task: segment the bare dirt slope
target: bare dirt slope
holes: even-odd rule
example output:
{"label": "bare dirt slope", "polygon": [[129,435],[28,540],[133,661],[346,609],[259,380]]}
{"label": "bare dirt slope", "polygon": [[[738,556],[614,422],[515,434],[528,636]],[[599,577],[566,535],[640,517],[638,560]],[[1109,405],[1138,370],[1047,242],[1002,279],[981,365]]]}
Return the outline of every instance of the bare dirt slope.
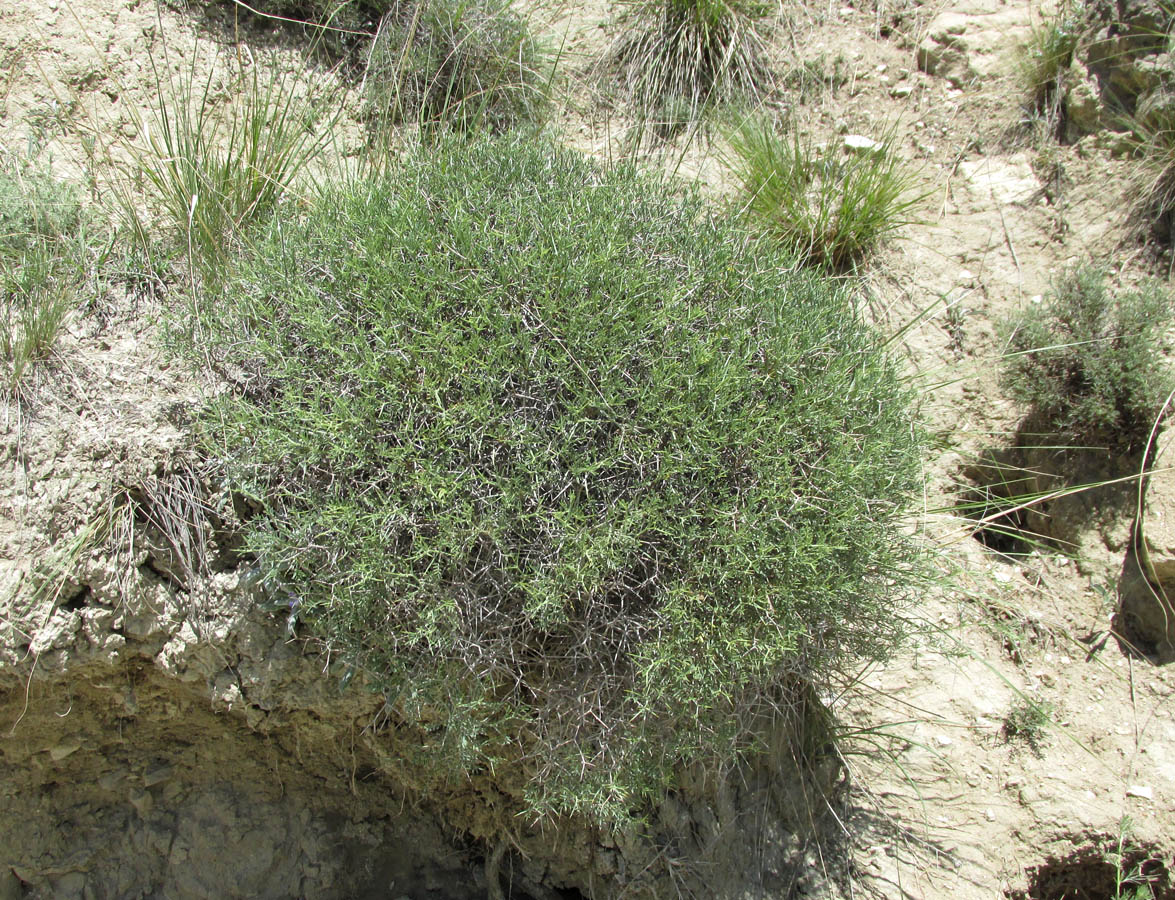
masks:
{"label": "bare dirt slope", "polygon": [[[1114,633],[1115,598],[1132,527],[1129,507],[1071,535],[1079,552],[1002,556],[976,542],[971,523],[943,511],[981,453],[1007,446],[1023,415],[999,392],[997,322],[1045,295],[1054,276],[1077,261],[1102,263],[1127,283],[1149,274],[1156,263],[1125,230],[1131,160],[1115,157],[1106,131],[1047,147],[1024,126],[1015,54],[1040,12],[1024,3],[970,0],[953,5],[829,5],[790,11],[779,29],[779,65],[841,59],[843,83],[787,104],[821,140],[896,129],[902,154],[921,169],[929,192],[920,223],[880,255],[868,280],[871,310],[891,331],[934,310],[902,338],[913,372],[924,381],[927,423],[939,436],[922,525],[938,550],[945,581],[909,613],[917,631],[902,657],[864,672],[846,697],[828,698],[843,716],[853,789],[846,844],[809,856],[814,878],[775,885],[769,897],[800,889],[891,898],[1118,897],[1121,878],[1144,864],[1161,898],[1175,895],[1175,673],[1129,651]],[[0,753],[8,770],[34,774],[0,783],[12,846],[0,847],[0,896],[96,897],[91,876],[112,856],[139,859],[135,872],[103,874],[109,897],[150,886],[147,896],[472,896],[484,890],[479,858],[426,812],[387,815],[388,781],[372,744],[338,724],[379,719],[371,697],[326,695],[315,680],[329,661],[300,655],[273,616],[248,609],[235,572],[209,573],[196,616],[192,591],[168,573],[149,523],[139,522],[141,553],[87,560],[47,597],[29,593],[36,572],[104,509],[110,494],[183,469],[185,413],[210,389],[173,367],[160,347],[153,299],[112,293],[75,318],[29,400],[4,410],[0,468]],[[106,204],[157,88],[149,59],[216,72],[215,47],[233,47],[234,20],[142,2],[8,0],[0,10],[0,145],[11,154],[42,144],[60,175],[88,180],[97,206]],[[542,15],[565,40],[572,91],[559,120],[567,142],[611,158],[623,144],[625,120],[599,103],[592,86],[592,60],[608,42],[607,10],[592,6]],[[680,171],[726,192],[720,146],[700,141],[685,152]],[[183,749],[165,762],[133,757],[124,737],[133,728]],[[302,65],[275,30],[249,26],[249,46],[277,51],[276,65]],[[623,849],[575,845],[563,852],[592,854],[596,873],[624,858]],[[1029,700],[1050,711],[1038,728],[1016,717]],[[521,873],[537,899],[550,872]],[[248,851],[227,860],[211,832]],[[838,888],[822,875],[844,870],[852,876]]]}

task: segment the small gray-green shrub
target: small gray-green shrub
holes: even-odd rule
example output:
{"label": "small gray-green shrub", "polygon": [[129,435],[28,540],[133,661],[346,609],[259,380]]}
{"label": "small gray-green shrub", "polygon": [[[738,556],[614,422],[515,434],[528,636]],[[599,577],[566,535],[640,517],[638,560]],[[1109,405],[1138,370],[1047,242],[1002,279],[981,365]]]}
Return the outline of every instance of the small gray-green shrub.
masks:
{"label": "small gray-green shrub", "polygon": [[1021,697],[1010,709],[1004,719],[1002,730],[1005,742],[1015,741],[1027,745],[1036,757],[1041,757],[1048,733],[1048,728],[1053,712],[1053,704],[1043,701],[1034,701],[1026,697]]}
{"label": "small gray-green shrub", "polygon": [[235,384],[205,420],[208,447],[263,511],[247,535],[268,591],[383,690],[415,784],[450,785],[491,777],[509,815],[580,815],[617,825],[667,788],[679,767],[693,763],[719,770],[749,750],[798,685],[821,681],[853,655],[882,656],[892,647],[916,552],[899,523],[919,479],[920,436],[910,413],[910,394],[841,284],[789,265],[770,245],[748,239],[702,205],[627,167],[608,172],[570,152],[512,138],[439,139],[371,180],[338,186],[304,217],[277,217],[230,267],[217,294],[206,298],[205,351]]}
{"label": "small gray-green shrub", "polygon": [[820,148],[794,131],[781,136],[768,118],[748,118],[731,136],[731,167],[741,184],[746,209],[762,228],[802,262],[840,271],[858,264],[887,236],[915,220],[914,214],[923,197],[914,174],[906,170],[896,155],[892,136],[886,136],[875,150],[851,154],[837,141]]}
{"label": "small gray-green shrub", "polygon": [[365,78],[366,113],[377,127],[409,120],[425,124],[442,123],[464,130],[483,127],[498,131],[522,124],[539,122],[548,106],[547,89],[555,62],[549,49],[532,35],[526,22],[507,0],[415,0],[394,5],[381,21]]}
{"label": "small gray-green shrub", "polygon": [[705,108],[737,99],[750,103],[764,95],[771,83],[763,26],[770,7],[758,0],[639,0],[630,4],[628,22],[609,55],[610,63],[618,73],[621,85],[636,106],[640,117],[663,130],[697,118]]}
{"label": "small gray-green shrub", "polygon": [[0,392],[14,392],[31,365],[49,352],[66,317],[74,305],[76,292],[84,274],[85,224],[77,186],[54,179],[47,169],[32,161],[0,160]]}
{"label": "small gray-green shrub", "polygon": [[1039,428],[1086,446],[1103,445],[1126,452],[1141,451],[1174,384],[1164,352],[1164,336],[1171,324],[1172,302],[1169,293],[1156,284],[1114,293],[1107,287],[1104,274],[1090,267],[1066,272],[1043,303],[1030,306],[1022,314],[1005,322],[1003,328],[1008,350],[1003,363],[1003,385],[1014,398],[1030,407]]}

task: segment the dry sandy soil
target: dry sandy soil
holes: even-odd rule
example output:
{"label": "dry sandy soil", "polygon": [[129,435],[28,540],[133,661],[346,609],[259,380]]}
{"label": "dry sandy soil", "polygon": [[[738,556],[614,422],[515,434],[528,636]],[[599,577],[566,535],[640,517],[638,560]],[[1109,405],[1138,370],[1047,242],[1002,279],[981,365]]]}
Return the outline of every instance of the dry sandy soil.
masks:
{"label": "dry sandy soil", "polygon": [[[947,587],[929,593],[909,612],[916,629],[909,647],[891,663],[863,670],[844,696],[826,698],[841,714],[852,787],[845,839],[810,858],[812,867],[848,878],[812,879],[808,890],[883,898],[1115,898],[1115,875],[1146,861],[1171,879],[1156,882],[1156,897],[1175,897],[1175,672],[1129,652],[1113,633],[1116,589],[1131,523],[1112,516],[1078,536],[1078,551],[1009,557],[991,551],[972,537],[973,525],[945,512],[970,460],[1006,444],[1024,412],[1001,395],[995,365],[1001,353],[995,323],[1046,294],[1052,279],[1068,265],[1092,260],[1127,284],[1167,267],[1129,236],[1122,211],[1129,205],[1130,161],[1112,155],[1112,134],[1044,147],[1024,126],[1015,52],[1041,11],[1022,2],[964,0],[951,6],[842,3],[792,10],[778,29],[779,65],[842,58],[846,82],[817,93],[794,111],[818,139],[895,129],[900,152],[923,176],[929,192],[921,224],[907,227],[876,259],[867,280],[870,307],[883,327],[894,331],[932,310],[902,338],[911,369],[927,384],[923,410],[941,448],[927,463],[929,481],[922,527],[936,548]],[[185,820],[238,830],[233,840],[283,841],[301,848],[303,880],[262,888],[273,873],[239,873],[226,896],[328,895],[359,864],[339,857],[339,833],[373,848],[390,839],[444,846],[440,832],[390,838],[396,823],[375,825],[361,812],[336,824],[311,802],[303,811],[282,806],[274,775],[294,783],[307,777],[289,760],[225,774],[222,793],[196,793],[185,781],[133,761],[99,793],[87,784],[84,804],[70,803],[70,779],[98,778],[103,769],[78,767],[67,776],[52,773],[86,754],[119,754],[117,742],[95,744],[85,716],[112,728],[154,697],[163,717],[240,711],[240,742],[281,720],[325,756],[346,752],[346,734],[314,735],[318,712],[335,699],[316,695],[314,661],[300,660],[296,701],[287,674],[271,689],[273,658],[292,654],[284,640],[248,612],[232,606],[233,584],[220,585],[217,636],[232,663],[185,627],[161,575],[139,573],[130,584],[139,597],[158,594],[151,613],[82,600],[19,609],[16,599],[32,570],[89,518],[111,485],[144,484],[184,450],[184,411],[209,389],[175,367],[161,348],[151,297],[107,297],[74,318],[22,409],[9,403],[0,448],[0,667],[27,674],[31,658],[44,673],[95,672],[121,684],[83,712],[83,698],[102,693],[88,686],[73,696],[66,679],[10,680],[0,709],[0,755],[44,781],[58,779],[54,797],[29,801],[20,783],[5,786],[6,816],[30,816],[18,851],[0,846],[0,896],[106,896],[85,888],[96,861],[63,860],[59,837],[115,795],[129,818],[173,828],[166,849],[147,844],[133,850],[170,859],[173,866],[223,866],[201,845],[197,826],[175,839],[175,822],[160,824],[161,806]],[[213,47],[232,48],[232,14],[208,16],[143,0],[7,0],[0,9],[0,145],[22,154],[31,141],[44,142],[61,176],[89,179],[95,201],[107,201],[155,92],[151,57],[177,71],[196,53],[198,68],[217,70]],[[589,90],[591,62],[609,40],[605,7],[543,11],[543,24],[565,37],[571,96],[558,121],[567,142],[605,157],[619,153],[625,120],[605,114]],[[950,79],[919,71],[915,49],[949,13],[970,67]],[[127,586],[114,558],[97,558],[73,576],[66,591],[100,598]],[[723,179],[719,146],[699,141],[685,152],[682,170],[721,196],[730,186]],[[408,862],[394,865],[401,886],[392,896],[461,896],[461,875],[433,870],[427,891]],[[1009,738],[1006,720],[1028,698],[1052,710],[1037,743]],[[257,54],[274,53],[274,65],[302,65],[283,37],[251,26],[244,37]],[[132,672],[121,663],[102,674],[128,639],[187,693],[161,685],[163,675]],[[159,889],[158,896],[215,896],[196,874]],[[375,808],[354,768],[353,736],[347,790],[364,809]],[[226,766],[250,751],[229,745],[205,766]],[[35,871],[15,857],[55,859],[53,870]],[[131,828],[123,819],[96,820],[92,830]],[[343,152],[360,140],[355,126],[340,133]],[[57,723],[33,724],[37,710],[52,709]],[[286,817],[278,839],[266,817]],[[289,749],[276,738],[266,744],[274,755]]]}

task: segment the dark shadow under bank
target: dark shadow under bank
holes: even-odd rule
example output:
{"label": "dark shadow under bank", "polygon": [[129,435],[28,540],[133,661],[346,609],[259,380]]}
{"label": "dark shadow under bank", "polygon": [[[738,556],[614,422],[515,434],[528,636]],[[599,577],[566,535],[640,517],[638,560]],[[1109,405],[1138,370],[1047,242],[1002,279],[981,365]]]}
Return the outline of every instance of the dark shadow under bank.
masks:
{"label": "dark shadow under bank", "polygon": [[[35,676],[29,682],[12,670],[0,675],[1,796],[7,813],[0,822],[0,887],[5,898],[226,897],[410,898],[414,900],[603,900],[683,896],[779,898],[814,892],[829,881],[848,877],[846,842],[829,810],[846,811],[838,765],[826,758],[824,776],[837,782],[823,795],[812,779],[788,777],[794,766],[765,758],[732,775],[726,784],[682,782],[655,810],[645,835],[606,835],[584,828],[521,829],[516,837],[493,844],[478,832],[477,797],[419,797],[397,781],[370,742],[361,739],[352,709],[334,723],[309,710],[285,710],[280,728],[248,723],[240,712],[213,708],[204,684],[178,681],[145,659],[129,658],[113,667],[94,662],[64,674]],[[490,865],[487,846],[502,847]],[[497,891],[486,882],[487,873],[496,874]]]}

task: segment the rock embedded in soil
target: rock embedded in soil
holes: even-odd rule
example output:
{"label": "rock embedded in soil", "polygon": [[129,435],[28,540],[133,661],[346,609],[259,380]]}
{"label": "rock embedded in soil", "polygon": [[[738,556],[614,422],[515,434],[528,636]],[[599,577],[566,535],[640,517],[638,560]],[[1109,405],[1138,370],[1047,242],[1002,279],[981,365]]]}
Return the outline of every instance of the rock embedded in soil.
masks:
{"label": "rock embedded in soil", "polygon": [[1168,428],[1159,437],[1151,466],[1153,473],[1144,483],[1141,511],[1135,523],[1133,537],[1124,562],[1119,589],[1120,611],[1125,620],[1128,636],[1150,645],[1161,663],[1175,661],[1175,571],[1175,472],[1167,470],[1175,460],[1175,452],[1170,446],[1175,440],[1175,430]]}

